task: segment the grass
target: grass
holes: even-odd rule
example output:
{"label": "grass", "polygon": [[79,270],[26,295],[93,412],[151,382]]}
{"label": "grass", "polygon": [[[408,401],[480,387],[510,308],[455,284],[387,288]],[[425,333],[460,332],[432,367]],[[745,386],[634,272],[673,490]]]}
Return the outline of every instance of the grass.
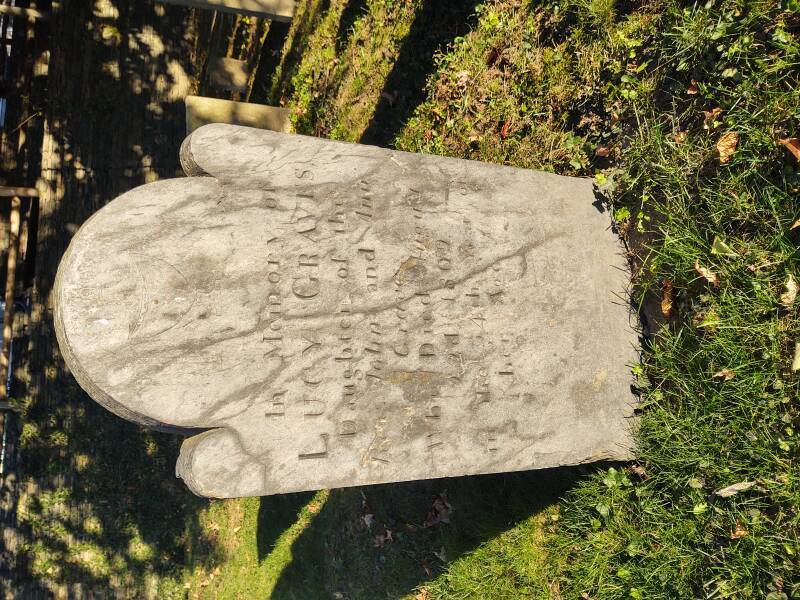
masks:
{"label": "grass", "polygon": [[[800,124],[800,14],[792,2],[626,3],[603,0],[530,3],[498,0],[477,5],[469,32],[439,50],[421,102],[390,144],[397,148],[555,171],[565,175],[596,175],[627,240],[636,277],[636,297],[649,324],[646,351],[635,373],[642,400],[638,464],[602,471],[577,484],[564,498],[558,520],[519,524],[452,563],[423,587],[428,597],[571,597],[616,598],[753,597],[786,598],[800,595],[797,379],[791,368],[798,325],[796,304],[780,300],[798,271],[798,162],[777,140],[797,136]],[[291,89],[297,130],[340,139],[363,140],[372,109],[397,92],[382,74],[405,34],[404,9],[417,4],[374,1],[354,24],[349,44],[334,46],[325,28],[310,43]],[[726,137],[738,141],[729,161],[722,160],[717,145]],[[750,488],[724,498],[714,492],[743,481]],[[388,5],[401,16],[384,21]],[[542,553],[525,546],[541,538]],[[333,3],[328,18],[335,21],[339,4]]]}
{"label": "grass", "polygon": [[[797,1],[711,0],[707,3],[625,2],[618,0],[489,0],[479,3],[443,0],[304,0],[300,6],[272,81],[251,99],[289,105],[297,132],[595,178],[627,243],[635,280],[635,296],[647,325],[642,363],[633,368],[642,401],[638,462],[631,464],[389,485],[281,497],[202,503],[160,481],[174,459],[174,441],[113,424],[90,408],[91,424],[67,440],[43,415],[27,440],[41,471],[53,450],[87,455],[85,468],[47,497],[30,498],[23,516],[45,542],[29,550],[36,576],[172,598],[547,598],[765,598],[779,600],[800,597],[800,465],[798,380],[791,363],[800,334],[797,303],[786,291],[798,280],[800,165],[778,140],[800,136],[800,11]],[[117,497],[113,486],[124,476],[127,487],[120,507],[93,504],[77,524],[64,517],[66,503]],[[126,456],[130,469],[112,480],[107,473]],[[447,522],[430,523],[433,507],[447,507]],[[743,483],[731,496],[716,492]],[[81,543],[62,543],[69,534]]]}

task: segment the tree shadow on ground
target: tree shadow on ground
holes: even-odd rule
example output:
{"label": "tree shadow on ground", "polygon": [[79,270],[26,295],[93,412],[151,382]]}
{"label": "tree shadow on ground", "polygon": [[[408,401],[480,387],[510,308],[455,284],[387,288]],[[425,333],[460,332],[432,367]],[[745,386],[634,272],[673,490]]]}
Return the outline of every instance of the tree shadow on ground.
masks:
{"label": "tree shadow on ground", "polygon": [[[295,541],[291,549],[293,559],[280,575],[272,597],[281,600],[299,600],[312,597],[339,597],[348,599],[399,598],[444,571],[450,563],[555,502],[586,470],[581,468],[561,468],[537,471],[432,480],[333,490],[311,523]],[[259,516],[259,558],[266,557],[272,548],[260,545],[273,537],[261,534],[262,525],[288,518],[291,511],[298,512],[310,495],[293,495],[292,499],[262,498]],[[447,509],[444,521],[436,507]]]}
{"label": "tree shadow on ground", "polygon": [[351,0],[344,8],[341,14],[335,39],[336,54],[339,55],[343,51],[347,44],[352,28],[359,17],[366,13],[367,5],[367,0]]}
{"label": "tree shadow on ground", "polygon": [[292,26],[286,40],[279,64],[273,77],[269,91],[265,96],[268,102],[277,105],[282,97],[288,96],[291,92],[291,82],[298,69],[302,59],[302,55],[321,17],[327,12],[330,5],[330,0],[307,0],[298,11],[293,20]]}
{"label": "tree shadow on ground", "polygon": [[200,533],[199,510],[204,504],[172,476],[180,442],[175,436],[146,431],[102,409],[79,388],[61,360],[53,326],[50,296],[57,267],[73,233],[90,215],[123,192],[152,180],[179,175],[178,150],[185,135],[183,96],[189,93],[195,76],[191,58],[196,50],[191,10],[146,2],[65,0],[60,13],[51,22],[53,40],[47,98],[42,109],[47,121],[42,152],[41,204],[34,312],[30,329],[30,351],[25,358],[31,377],[26,389],[19,392],[25,412],[20,447],[24,505],[19,521],[23,535],[31,540],[18,557],[14,585],[21,589],[47,588],[50,593],[67,597],[139,595],[148,578],[173,575],[193,552],[215,559],[215,543]]}
{"label": "tree shadow on ground", "polygon": [[251,98],[262,100],[269,96],[271,83],[281,63],[281,52],[288,39],[291,23],[285,22],[271,22],[263,47],[258,69],[254,77],[252,94]]}
{"label": "tree shadow on ground", "polygon": [[459,36],[463,35],[468,31],[479,0],[426,0],[415,16],[411,29],[406,37],[393,67],[386,81],[373,117],[361,139],[361,143],[372,144],[385,147],[393,144],[396,137],[412,114],[425,98],[425,84],[435,65],[435,57]]}

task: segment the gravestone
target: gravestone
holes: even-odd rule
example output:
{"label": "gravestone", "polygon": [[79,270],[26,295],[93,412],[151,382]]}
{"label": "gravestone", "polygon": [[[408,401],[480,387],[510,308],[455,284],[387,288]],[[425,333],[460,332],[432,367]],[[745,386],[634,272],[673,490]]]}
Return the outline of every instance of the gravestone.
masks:
{"label": "gravestone", "polygon": [[168,3],[192,7],[266,18],[276,21],[291,21],[296,10],[297,0],[162,0]]}
{"label": "gravestone", "polygon": [[187,133],[190,133],[202,126],[213,123],[226,123],[289,133],[291,126],[289,109],[280,107],[194,96],[187,96],[185,100]]}
{"label": "gravestone", "polygon": [[420,155],[215,123],[196,130],[184,143],[181,155],[188,178],[159,181],[132,190],[102,208],[76,234],[60,265],[55,291],[55,323],[64,359],[79,383],[96,400],[120,416],[148,426],[194,433],[184,443],[176,471],[195,493],[213,497],[235,497],[430,478],[533,469],[631,457],[630,421],[633,411],[630,369],[637,339],[627,304],[627,264],[607,214],[598,209],[589,180],[449,158]]}
{"label": "gravestone", "polygon": [[211,85],[217,89],[242,93],[247,91],[250,74],[249,68],[247,62],[231,58],[222,57],[213,59],[209,67],[209,81]]}

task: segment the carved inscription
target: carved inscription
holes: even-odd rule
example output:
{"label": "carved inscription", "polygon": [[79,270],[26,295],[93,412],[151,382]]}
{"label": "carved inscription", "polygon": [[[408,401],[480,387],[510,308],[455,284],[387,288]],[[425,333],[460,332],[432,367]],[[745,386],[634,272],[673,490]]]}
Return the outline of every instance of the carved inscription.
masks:
{"label": "carved inscription", "polygon": [[[447,446],[454,431],[447,424],[448,406],[462,405],[479,412],[519,385],[515,378],[513,331],[486,331],[486,308],[500,300],[507,283],[519,276],[519,266],[511,260],[459,281],[451,276],[456,263],[469,265],[481,251],[470,233],[471,221],[463,220],[464,239],[456,240],[432,224],[449,205],[449,189],[442,190],[439,197],[413,189],[408,190],[401,205],[395,207],[411,225],[393,276],[381,272],[380,245],[371,234],[375,210],[386,210],[381,193],[365,180],[359,180],[350,200],[338,198],[323,207],[314,193],[299,193],[294,197],[283,236],[299,235],[301,241],[295,257],[270,253],[266,258],[269,290],[266,313],[265,356],[285,357],[290,365],[295,358],[304,366],[298,374],[303,384],[303,394],[276,393],[268,403],[267,418],[302,418],[308,433],[296,441],[299,460],[326,459],[337,444],[362,445],[366,463],[391,464],[393,445],[414,431],[425,454]],[[335,290],[342,300],[331,314],[333,328],[323,331],[295,330],[296,317],[287,323],[285,314],[298,315],[314,304],[323,290]],[[382,296],[389,287],[391,301],[385,308],[362,313],[363,301]],[[401,412],[381,408],[397,395],[402,395]],[[476,430],[476,442],[492,451],[493,439]],[[325,380],[326,360],[331,363],[337,379]],[[299,340],[296,350],[289,350],[285,339]],[[276,209],[279,203],[270,197],[267,205]],[[343,239],[329,248],[325,241]],[[443,397],[440,387],[450,392]],[[280,235],[270,241],[280,243]]]}

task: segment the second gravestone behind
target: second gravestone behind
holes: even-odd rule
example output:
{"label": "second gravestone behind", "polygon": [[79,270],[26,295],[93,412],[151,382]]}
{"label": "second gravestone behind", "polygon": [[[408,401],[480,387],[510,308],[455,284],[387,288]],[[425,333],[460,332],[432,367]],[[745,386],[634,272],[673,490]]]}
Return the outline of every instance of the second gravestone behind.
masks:
{"label": "second gravestone behind", "polygon": [[191,178],[157,182],[133,190],[104,207],[77,233],[60,267],[56,291],[56,325],[64,357],[79,382],[96,400],[123,417],[154,427],[209,428],[184,442],[177,472],[195,492],[207,496],[228,497],[537,468],[630,457],[630,365],[636,340],[626,299],[627,272],[623,253],[607,217],[594,202],[591,181],[454,159],[418,155],[226,125],[210,125],[197,130],[184,144],[182,160]]}

